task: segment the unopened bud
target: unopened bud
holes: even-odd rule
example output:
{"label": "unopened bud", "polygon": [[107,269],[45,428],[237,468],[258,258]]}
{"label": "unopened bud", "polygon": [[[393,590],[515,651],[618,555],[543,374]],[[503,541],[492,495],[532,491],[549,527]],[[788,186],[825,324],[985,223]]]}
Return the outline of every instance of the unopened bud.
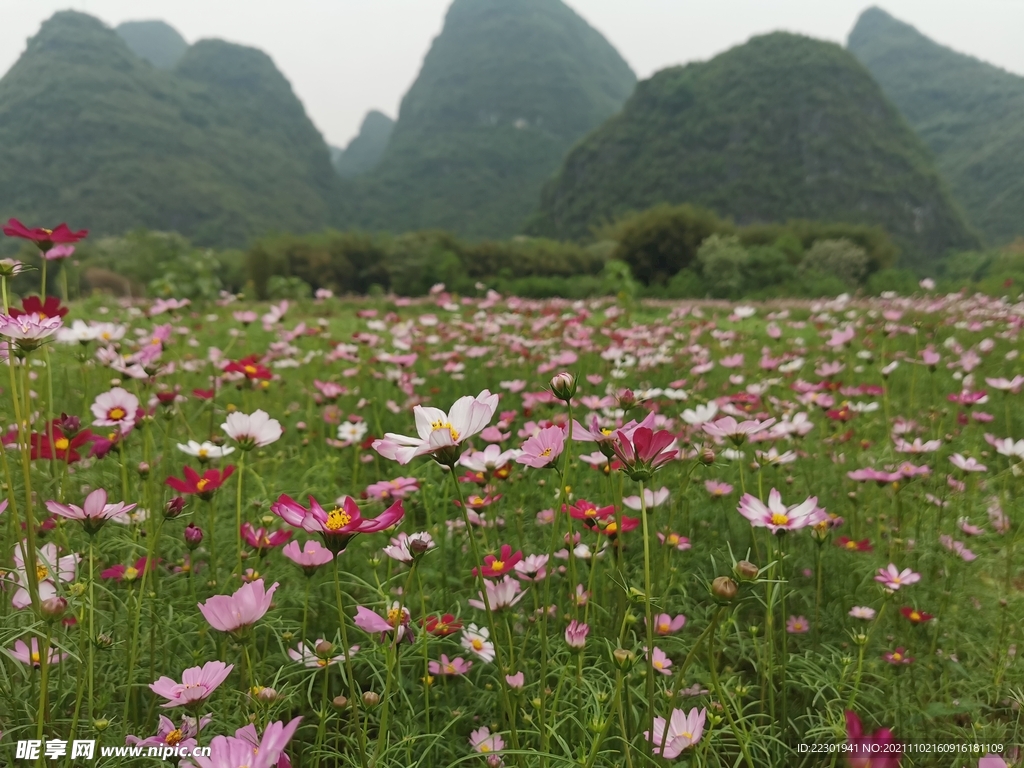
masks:
{"label": "unopened bud", "polygon": [[68,604],[66,599],[60,596],[55,596],[42,601],[40,605],[40,611],[45,618],[53,620],[60,619],[66,611]]}
{"label": "unopened bud", "polygon": [[622,389],[617,394],[617,398],[618,406],[624,410],[628,410],[636,406],[636,397],[632,390],[628,389]]}
{"label": "unopened bud", "polygon": [[322,658],[326,658],[330,656],[334,648],[333,644],[326,640],[321,640],[316,643],[314,650],[318,657]]}
{"label": "unopened bud", "polygon": [[635,659],[635,654],[631,651],[621,648],[616,648],[613,652],[613,657],[617,665],[622,669],[626,669],[634,663]]}
{"label": "unopened bud", "polygon": [[735,573],[740,579],[747,580],[752,580],[757,578],[759,571],[758,567],[754,564],[746,560],[742,560],[737,562],[734,568]]}
{"label": "unopened bud", "polygon": [[362,694],[362,702],[368,707],[374,707],[380,702],[380,696],[375,692],[371,691],[367,691]]}
{"label": "unopened bud", "polygon": [[738,590],[738,586],[734,580],[726,576],[720,576],[713,580],[711,587],[712,594],[718,599],[725,602],[730,602],[736,597]]}
{"label": "unopened bud", "polygon": [[560,372],[553,377],[550,381],[551,392],[562,401],[569,402],[576,393],[577,387],[577,381],[575,376],[568,372]]}
{"label": "unopened bud", "polygon": [[203,531],[192,523],[190,523],[185,529],[183,533],[186,545],[189,550],[194,550],[199,546],[203,539]]}
{"label": "unopened bud", "polygon": [[185,499],[179,495],[170,499],[164,506],[164,515],[165,519],[173,519],[178,517],[182,512],[186,505]]}
{"label": "unopened bud", "polygon": [[273,687],[262,687],[256,694],[256,699],[262,703],[267,704],[274,703],[280,698],[280,694]]}
{"label": "unopened bud", "polygon": [[706,446],[700,451],[699,458],[700,463],[706,466],[713,465],[716,459],[715,451],[710,446]]}
{"label": "unopened bud", "polygon": [[98,649],[103,650],[112,648],[113,640],[109,634],[101,633],[95,637],[95,644]]}
{"label": "unopened bud", "polygon": [[150,465],[146,462],[140,462],[138,465],[137,470],[140,477],[145,478],[149,476],[150,470]]}
{"label": "unopened bud", "polygon": [[342,710],[346,708],[348,704],[348,700],[344,695],[340,695],[335,697],[332,701],[332,706],[338,710]]}
{"label": "unopened bud", "polygon": [[108,728],[110,724],[109,719],[102,718],[94,720],[93,724],[94,728],[98,731],[104,731]]}

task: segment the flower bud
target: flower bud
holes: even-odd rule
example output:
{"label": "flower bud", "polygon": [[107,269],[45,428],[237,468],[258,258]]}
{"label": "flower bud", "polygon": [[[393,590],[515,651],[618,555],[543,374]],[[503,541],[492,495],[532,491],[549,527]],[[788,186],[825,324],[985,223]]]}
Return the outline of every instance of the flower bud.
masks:
{"label": "flower bud", "polygon": [[362,694],[362,700],[365,706],[370,707],[376,707],[380,700],[380,695],[372,691],[367,691]]}
{"label": "flower bud", "polygon": [[615,662],[621,669],[625,670],[632,666],[636,658],[634,652],[621,648],[616,648],[612,654]]}
{"label": "flower bud", "polygon": [[326,658],[330,656],[334,648],[333,644],[326,640],[321,640],[316,643],[314,650],[318,657],[322,658]]}
{"label": "flower bud", "polygon": [[568,372],[560,372],[553,377],[550,381],[550,387],[553,394],[562,401],[569,402],[575,396],[577,388],[577,381],[575,376]]}
{"label": "flower bud", "polygon": [[140,477],[145,478],[149,476],[150,470],[150,465],[146,462],[140,462],[138,465],[137,470]]}
{"label": "flower bud", "polygon": [[752,580],[757,578],[759,571],[758,567],[749,561],[741,560],[734,567],[734,571],[737,577],[743,580]]}
{"label": "flower bud", "polygon": [[42,601],[40,605],[40,610],[44,618],[52,620],[60,619],[66,611],[68,604],[66,599],[60,596],[55,596]]}
{"label": "flower bud", "polygon": [[273,687],[263,687],[254,695],[259,702],[266,704],[274,703],[280,698],[280,694]]}
{"label": "flower bud", "polygon": [[734,580],[726,576],[720,576],[713,580],[711,587],[712,594],[719,600],[726,602],[730,602],[735,599],[738,591],[738,586]]}
{"label": "flower bud", "polygon": [[81,430],[81,421],[79,417],[62,413],[60,418],[56,420],[58,426],[67,438],[71,438],[77,435]]}
{"label": "flower bud", "polygon": [[716,457],[715,451],[709,446],[704,446],[699,455],[699,459],[700,463],[706,466],[710,466],[714,464]]}
{"label": "flower bud", "polygon": [[189,550],[194,550],[199,546],[203,539],[203,531],[192,523],[191,523],[184,529],[184,537],[186,545]]}
{"label": "flower bud", "polygon": [[104,731],[108,728],[110,724],[109,719],[102,718],[94,720],[93,724],[94,728],[98,731]]}
{"label": "flower bud", "polygon": [[636,406],[636,398],[634,393],[629,389],[622,389],[617,394],[617,401],[620,408],[627,411]]}
{"label": "flower bud", "polygon": [[340,695],[335,697],[332,701],[332,706],[338,710],[342,710],[346,708],[348,704],[348,700],[344,695]]}
{"label": "flower bud", "polygon": [[182,512],[186,505],[185,499],[181,496],[177,496],[170,499],[164,506],[164,515],[165,519],[173,519],[178,517]]}
{"label": "flower bud", "polygon": [[101,650],[105,650],[111,648],[113,643],[113,639],[109,634],[101,633],[96,636],[94,643],[96,647]]}

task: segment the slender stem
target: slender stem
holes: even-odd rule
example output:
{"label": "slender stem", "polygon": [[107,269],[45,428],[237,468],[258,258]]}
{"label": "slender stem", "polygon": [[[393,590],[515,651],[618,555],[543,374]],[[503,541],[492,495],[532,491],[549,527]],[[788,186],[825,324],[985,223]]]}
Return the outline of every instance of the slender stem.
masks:
{"label": "slender stem", "polygon": [[243,489],[246,451],[243,450],[239,456],[238,469],[238,476],[236,494],[236,524],[237,546],[237,565],[239,578],[241,579],[243,572],[243,564],[242,555],[243,551],[242,532],[242,511]]}
{"label": "slender stem", "polygon": [[37,728],[36,739],[42,739],[44,726],[48,708],[48,687],[50,644],[52,627],[48,621],[46,628],[45,637],[39,657],[40,671],[40,681],[39,700],[37,712]]}
{"label": "slender stem", "polygon": [[357,738],[360,764],[363,768],[367,768],[366,749],[366,733],[365,728],[361,727],[359,717],[359,705],[358,692],[352,666],[351,653],[347,635],[346,616],[344,612],[338,562],[339,555],[335,555],[333,562],[333,572],[340,629],[341,633],[346,672],[348,678],[350,697],[349,706],[352,712],[352,717],[357,729]]}
{"label": "slender stem", "polygon": [[653,737],[655,711],[654,692],[655,688],[653,659],[654,649],[654,629],[652,600],[652,584],[650,562],[650,538],[647,507],[644,482],[640,480],[639,485],[644,547],[644,593],[646,629],[646,653],[647,675],[646,681],[647,705],[647,721],[649,732]]}

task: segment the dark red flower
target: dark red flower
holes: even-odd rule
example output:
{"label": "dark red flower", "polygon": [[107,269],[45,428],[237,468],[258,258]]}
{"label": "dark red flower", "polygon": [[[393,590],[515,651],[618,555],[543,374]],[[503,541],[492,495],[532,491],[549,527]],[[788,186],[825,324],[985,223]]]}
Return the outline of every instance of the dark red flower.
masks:
{"label": "dark red flower", "polygon": [[[501,547],[498,556],[490,555],[485,555],[482,571],[483,576],[489,578],[498,578],[507,574],[513,571],[516,564],[520,562],[523,557],[522,551],[513,552],[510,546],[506,544]],[[477,570],[475,567],[472,574],[476,575]]]}
{"label": "dark red flower", "polygon": [[858,541],[851,540],[847,537],[843,536],[836,539],[836,545],[849,551],[854,551],[865,552],[872,551],[872,546],[869,540],[865,539]]}
{"label": "dark red flower", "polygon": [[185,480],[170,476],[166,480],[166,484],[180,493],[190,495],[197,495],[204,500],[210,500],[213,495],[233,473],[235,469],[234,465],[229,465],[222,471],[210,468],[200,476],[195,470],[188,466],[184,467]]}
{"label": "dark red flower", "polygon": [[586,500],[580,500],[575,504],[567,507],[563,506],[563,512],[568,512],[572,518],[580,520],[588,527],[592,529],[598,529],[601,525],[602,519],[613,517],[615,510],[614,506],[610,506],[599,508],[591,502]]}
{"label": "dark red flower", "polygon": [[925,612],[909,607],[902,607],[899,612],[913,624],[918,624],[925,623],[933,619],[934,616]]}
{"label": "dark red flower", "polygon": [[68,314],[69,308],[61,306],[59,297],[49,296],[43,301],[37,296],[34,295],[22,300],[22,308],[10,307],[10,315],[15,318],[24,315],[36,314],[46,318],[59,317],[63,318]]}
{"label": "dark red flower", "polygon": [[225,372],[240,373],[244,374],[248,380],[263,379],[268,380],[272,378],[272,372],[258,361],[261,359],[256,355],[252,355],[237,361],[232,361],[224,368]]}
{"label": "dark red flower", "polygon": [[426,632],[439,637],[447,636],[457,632],[463,627],[462,622],[458,621],[452,614],[447,613],[439,617],[433,616],[426,618],[423,622],[423,626]]}
{"label": "dark red flower", "polygon": [[122,564],[117,564],[100,572],[100,577],[104,579],[114,579],[118,581],[133,581],[140,577],[145,569],[152,571],[159,562],[157,559],[153,564],[147,566],[148,558],[143,556],[132,565],[126,566]]}
{"label": "dark red flower", "polygon": [[639,518],[634,518],[622,515],[621,520],[621,529],[614,518],[601,520],[596,528],[597,532],[607,536],[612,539],[616,538],[619,534],[631,531],[637,528],[641,522]]}
{"label": "dark red flower", "polygon": [[55,459],[72,464],[77,462],[82,458],[77,450],[97,438],[87,429],[69,437],[55,420],[50,427],[49,434],[41,433],[34,433],[30,436],[31,454],[31,460],[48,459]]}
{"label": "dark red flower", "polygon": [[2,230],[5,235],[30,240],[42,251],[46,252],[56,244],[71,244],[85,238],[88,234],[88,229],[74,232],[64,223],[59,224],[55,229],[38,228],[30,229],[13,217]]}
{"label": "dark red flower", "polygon": [[214,398],[215,394],[215,390],[213,389],[205,390],[207,389],[200,389],[196,388],[198,389],[193,389],[192,394],[197,398],[203,400],[209,400]]}

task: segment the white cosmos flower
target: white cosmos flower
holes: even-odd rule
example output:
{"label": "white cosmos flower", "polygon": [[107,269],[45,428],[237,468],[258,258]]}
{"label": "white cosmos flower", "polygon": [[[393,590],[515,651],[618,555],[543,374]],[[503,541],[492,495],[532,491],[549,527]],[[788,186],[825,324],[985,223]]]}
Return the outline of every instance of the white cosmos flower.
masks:
{"label": "white cosmos flower", "polygon": [[384,438],[374,441],[373,448],[382,456],[406,464],[419,456],[432,454],[456,447],[468,438],[481,432],[489,423],[497,407],[499,396],[485,390],[477,396],[464,396],[456,401],[448,413],[437,408],[416,406],[414,412],[417,434],[416,438],[387,432]]}
{"label": "white cosmos flower", "polygon": [[683,420],[690,425],[697,426],[711,421],[718,413],[718,406],[715,401],[711,401],[704,405],[698,405],[691,409],[687,409],[683,411],[682,416]]}
{"label": "white cosmos flower", "polygon": [[222,430],[231,438],[236,441],[243,450],[247,450],[257,447],[264,447],[277,441],[284,434],[279,421],[270,418],[266,412],[260,409],[249,415],[237,412],[228,415],[225,423],[221,425]]}
{"label": "white cosmos flower", "polygon": [[367,433],[368,428],[365,422],[355,422],[345,421],[338,426],[337,433],[337,438],[351,445],[361,442]]}
{"label": "white cosmos flower", "polygon": [[215,459],[222,458],[234,452],[236,448],[228,446],[219,446],[207,441],[202,443],[190,439],[186,444],[177,443],[177,449],[188,455],[204,460]]}

